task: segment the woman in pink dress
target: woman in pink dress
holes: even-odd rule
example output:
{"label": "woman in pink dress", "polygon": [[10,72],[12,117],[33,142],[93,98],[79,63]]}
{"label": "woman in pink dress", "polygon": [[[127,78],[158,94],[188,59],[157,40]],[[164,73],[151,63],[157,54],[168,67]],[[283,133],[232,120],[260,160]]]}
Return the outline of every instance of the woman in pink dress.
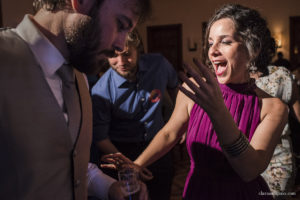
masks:
{"label": "woman in pink dress", "polygon": [[[272,97],[257,87],[254,80],[250,79],[249,68],[254,66],[265,70],[275,51],[275,43],[265,22],[256,10],[238,5],[226,5],[217,11],[208,24],[204,50],[205,62],[213,69],[214,73],[207,67],[195,61],[200,73],[186,65],[188,73],[193,77],[189,78],[183,74],[179,75],[184,82],[177,97],[175,109],[169,121],[159,132],[147,148],[134,163],[139,166],[144,167],[156,160],[170,150],[187,130],[186,143],[191,162],[190,170],[186,180],[183,198],[187,200],[197,200],[201,199],[210,200],[247,200],[272,199],[272,195],[267,185],[260,175],[267,167],[273,154],[274,149],[279,140],[282,131],[287,120],[287,106],[277,98]],[[124,161],[120,156],[115,160],[119,163]]]}

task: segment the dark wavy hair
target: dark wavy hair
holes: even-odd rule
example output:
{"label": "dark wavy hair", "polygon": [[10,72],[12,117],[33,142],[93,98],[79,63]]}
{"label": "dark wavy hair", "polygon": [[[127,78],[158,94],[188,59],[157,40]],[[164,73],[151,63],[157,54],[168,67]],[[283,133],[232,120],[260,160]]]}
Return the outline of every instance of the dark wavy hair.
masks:
{"label": "dark wavy hair", "polygon": [[221,19],[225,18],[229,18],[234,22],[236,31],[241,38],[248,50],[249,55],[250,59],[250,65],[257,69],[259,71],[265,72],[267,65],[269,65],[276,51],[276,44],[274,38],[272,38],[270,31],[267,26],[267,22],[260,16],[259,12],[253,9],[236,4],[227,4],[220,8],[211,18],[208,23],[205,35],[205,38],[203,50],[203,57],[204,61],[207,65],[211,66],[211,62],[209,61],[208,54],[209,46],[208,41],[209,33],[210,29],[214,22]]}
{"label": "dark wavy hair", "polygon": [[[52,11],[53,12],[64,9],[64,8],[68,8],[69,5],[70,7],[70,0],[33,0],[33,6],[34,12],[37,12],[42,8],[48,11]],[[139,16],[139,22],[142,22],[146,20],[151,14],[151,5],[150,0],[135,0],[136,2],[137,10],[135,10],[136,14]],[[105,0],[96,0],[96,6],[99,7],[104,1]]]}

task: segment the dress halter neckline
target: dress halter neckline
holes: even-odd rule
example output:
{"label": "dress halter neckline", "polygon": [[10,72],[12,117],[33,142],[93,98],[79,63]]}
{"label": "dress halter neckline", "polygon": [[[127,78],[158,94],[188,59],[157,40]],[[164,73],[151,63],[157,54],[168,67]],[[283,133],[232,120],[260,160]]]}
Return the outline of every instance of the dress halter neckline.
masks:
{"label": "dress halter neckline", "polygon": [[219,83],[219,85],[222,91],[225,91],[235,93],[253,93],[255,88],[256,90],[255,79],[250,79],[250,81],[245,83],[237,84],[233,84],[231,83],[227,84],[223,84]]}

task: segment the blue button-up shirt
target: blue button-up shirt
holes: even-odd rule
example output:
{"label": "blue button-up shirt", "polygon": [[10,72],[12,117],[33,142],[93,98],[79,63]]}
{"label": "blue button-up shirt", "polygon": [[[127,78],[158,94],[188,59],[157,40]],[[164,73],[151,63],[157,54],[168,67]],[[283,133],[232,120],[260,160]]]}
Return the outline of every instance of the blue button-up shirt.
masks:
{"label": "blue button-up shirt", "polygon": [[144,54],[139,57],[138,65],[137,80],[136,82],[129,82],[117,73],[111,68],[102,76],[92,89],[93,110],[94,120],[94,140],[99,141],[108,138],[114,141],[121,142],[135,142],[150,141],[161,128],[163,127],[164,123],[162,115],[162,99],[167,88],[176,88],[178,83],[177,75],[173,67],[164,57],[159,54]]}

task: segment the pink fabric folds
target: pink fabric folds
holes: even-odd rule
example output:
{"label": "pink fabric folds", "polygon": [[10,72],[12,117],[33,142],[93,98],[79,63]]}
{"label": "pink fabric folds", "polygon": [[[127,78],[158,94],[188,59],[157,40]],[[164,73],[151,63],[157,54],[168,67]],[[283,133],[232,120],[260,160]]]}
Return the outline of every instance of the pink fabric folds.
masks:
{"label": "pink fabric folds", "polygon": [[[196,200],[200,199],[211,200],[240,200],[249,200],[272,199],[268,187],[264,181],[260,176],[251,182],[244,182],[234,171],[223,154],[216,135],[209,117],[199,105],[195,104],[192,109],[189,123],[186,143],[191,162],[191,166],[186,181],[183,197],[188,200]],[[251,140],[254,132],[260,121],[260,102],[254,91],[256,87],[253,82],[242,84],[229,84],[227,85],[219,84],[223,95],[224,101],[240,130]]]}

